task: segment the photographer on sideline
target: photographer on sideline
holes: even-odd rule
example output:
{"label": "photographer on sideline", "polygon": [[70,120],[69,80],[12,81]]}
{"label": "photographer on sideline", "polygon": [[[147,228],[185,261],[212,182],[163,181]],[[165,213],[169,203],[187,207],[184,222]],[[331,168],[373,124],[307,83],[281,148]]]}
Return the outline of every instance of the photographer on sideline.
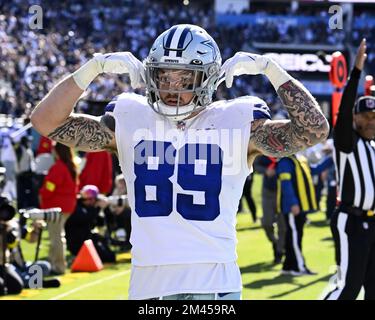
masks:
{"label": "photographer on sideline", "polygon": [[[126,251],[131,249],[130,239],[131,231],[131,209],[127,200],[122,202],[120,206],[119,203],[112,204],[107,207],[104,212],[107,220],[107,224],[109,229],[109,235],[113,230],[116,235],[116,240],[122,241],[121,250]],[[127,195],[127,189],[123,174],[121,174],[116,176],[115,181],[115,187],[112,193],[113,198],[114,197]]]}
{"label": "photographer on sideline", "polygon": [[24,287],[23,282],[19,275],[17,273],[14,266],[8,263],[9,251],[8,252],[9,243],[9,239],[8,235],[10,230],[10,224],[6,221],[0,220],[0,282],[0,296],[7,294],[19,294]]}
{"label": "photographer on sideline", "polygon": [[77,255],[85,240],[91,239],[93,242],[100,257],[103,262],[116,262],[116,258],[114,252],[109,247],[104,237],[95,231],[95,227],[104,225],[104,219],[101,218],[99,214],[102,208],[109,206],[105,197],[101,198],[99,196],[99,191],[97,187],[93,185],[86,185],[81,189],[76,208],[72,215],[70,216],[65,225],[65,230],[68,250],[75,256]]}
{"label": "photographer on sideline", "polygon": [[[48,261],[44,260],[39,260],[32,262],[24,260],[22,252],[21,246],[17,244],[14,248],[14,244],[10,252],[10,263],[14,266],[15,270],[22,280],[25,288],[41,288],[35,286],[35,280],[31,279],[32,275],[36,275],[36,271],[30,268],[33,266],[38,266],[41,273],[42,281],[41,283],[43,288],[60,287],[60,281],[56,278],[52,278],[45,280],[44,278],[49,276],[51,273],[51,265]],[[21,238],[24,239],[30,243],[34,243],[37,242],[41,232],[46,226],[45,221],[41,220],[35,220],[30,227],[26,228],[21,228],[17,222],[17,227],[21,234]]]}
{"label": "photographer on sideline", "polygon": [[[0,295],[9,294],[17,294],[21,292],[23,288],[31,288],[30,277],[36,273],[30,270],[31,266],[36,265],[40,267],[42,277],[48,276],[51,270],[51,266],[48,261],[36,261],[31,263],[24,260],[19,240],[24,239],[30,243],[33,243],[37,241],[43,228],[45,225],[44,221],[39,220],[33,221],[31,227],[21,226],[15,217],[15,210],[6,197],[0,197],[0,279]],[[50,287],[58,287],[60,284],[57,279],[52,279],[48,280],[43,280],[41,284],[43,288]]]}

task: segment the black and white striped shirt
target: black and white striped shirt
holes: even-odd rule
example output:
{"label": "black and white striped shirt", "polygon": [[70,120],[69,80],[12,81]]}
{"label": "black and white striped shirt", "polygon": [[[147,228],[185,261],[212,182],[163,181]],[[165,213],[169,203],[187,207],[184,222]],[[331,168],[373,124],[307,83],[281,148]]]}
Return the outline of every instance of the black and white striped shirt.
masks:
{"label": "black and white striped shirt", "polygon": [[354,67],[347,85],[344,91],[334,132],[334,142],[335,150],[334,157],[336,168],[336,174],[338,182],[338,197],[340,202],[346,205],[356,207],[365,210],[370,210],[375,208],[375,142],[372,140],[367,140],[361,137],[353,128],[353,113],[360,74],[360,70]]}

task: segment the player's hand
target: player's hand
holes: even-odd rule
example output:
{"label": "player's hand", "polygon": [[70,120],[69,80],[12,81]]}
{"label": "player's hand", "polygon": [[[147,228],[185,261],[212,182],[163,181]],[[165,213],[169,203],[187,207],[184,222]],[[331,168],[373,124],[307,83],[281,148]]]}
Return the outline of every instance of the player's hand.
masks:
{"label": "player's hand", "polygon": [[233,81],[233,77],[245,74],[252,75],[264,74],[265,69],[267,65],[270,60],[270,58],[261,55],[244,52],[237,52],[233,57],[226,60],[221,69],[220,76],[223,76],[225,73],[225,79],[227,88],[232,87]]}
{"label": "player's hand", "polygon": [[355,61],[355,65],[359,70],[363,70],[364,64],[365,61],[367,57],[366,50],[367,48],[366,43],[366,39],[362,39],[362,40],[358,49]]}
{"label": "player's hand", "polygon": [[130,79],[132,88],[136,88],[139,87],[142,79],[145,80],[145,70],[144,66],[132,53],[128,52],[116,52],[104,54],[98,53],[94,54],[94,59],[98,62],[100,74],[101,73],[129,74]]}
{"label": "player's hand", "polygon": [[296,204],[297,205],[293,205],[291,208],[291,211],[294,216],[296,216],[300,214],[300,206]]}

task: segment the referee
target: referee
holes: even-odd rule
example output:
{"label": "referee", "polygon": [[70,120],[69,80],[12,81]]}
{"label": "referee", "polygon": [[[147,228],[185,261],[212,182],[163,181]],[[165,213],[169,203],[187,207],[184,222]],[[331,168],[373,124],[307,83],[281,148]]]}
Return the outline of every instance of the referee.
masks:
{"label": "referee", "polygon": [[355,300],[363,285],[365,290],[365,300],[375,300],[375,217],[374,213],[375,201],[375,97],[367,96],[360,97],[355,103],[360,76],[366,57],[366,40],[362,39],[356,58],[355,64],[343,94],[334,133],[335,158],[336,172],[338,179],[338,194],[339,204],[331,219],[331,230],[334,238],[337,269],[335,289],[324,297],[328,300]]}

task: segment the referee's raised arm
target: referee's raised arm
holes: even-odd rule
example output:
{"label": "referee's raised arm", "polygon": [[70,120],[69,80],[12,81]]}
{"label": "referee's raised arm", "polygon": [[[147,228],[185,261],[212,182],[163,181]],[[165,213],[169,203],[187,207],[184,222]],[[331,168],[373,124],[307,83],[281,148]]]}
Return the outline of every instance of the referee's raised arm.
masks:
{"label": "referee's raised arm", "polygon": [[356,101],[358,85],[362,69],[367,56],[366,51],[366,39],[363,39],[359,47],[356,57],[355,64],[352,70],[347,84],[344,90],[339,109],[336,125],[333,132],[335,148],[346,153],[350,153],[355,145],[355,134],[353,128],[353,109]]}

